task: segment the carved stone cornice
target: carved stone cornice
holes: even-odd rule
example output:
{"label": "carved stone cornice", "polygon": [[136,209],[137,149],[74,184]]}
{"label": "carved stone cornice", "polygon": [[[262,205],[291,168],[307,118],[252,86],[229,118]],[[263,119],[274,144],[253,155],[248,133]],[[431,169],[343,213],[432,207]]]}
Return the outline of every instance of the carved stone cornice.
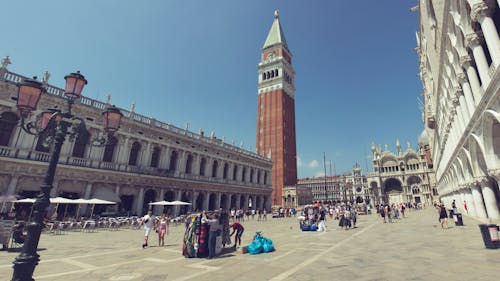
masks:
{"label": "carved stone cornice", "polygon": [[459,60],[460,60],[460,64],[464,67],[466,67],[466,68],[472,65],[472,60],[471,56],[467,54],[468,55],[461,56]]}
{"label": "carved stone cornice", "polygon": [[478,31],[477,32],[473,32],[466,35],[466,46],[471,48],[473,47],[480,46],[482,43],[484,39],[482,32]]}
{"label": "carved stone cornice", "polygon": [[474,21],[478,22],[484,17],[492,16],[491,15],[493,11],[492,6],[488,5],[488,3],[484,2],[480,2],[472,5],[471,12],[471,19]]}
{"label": "carved stone cornice", "polygon": [[[457,79],[460,84],[464,84],[464,83],[468,82],[466,74],[462,72],[458,72],[460,73],[457,73]],[[462,63],[461,60],[460,63]]]}

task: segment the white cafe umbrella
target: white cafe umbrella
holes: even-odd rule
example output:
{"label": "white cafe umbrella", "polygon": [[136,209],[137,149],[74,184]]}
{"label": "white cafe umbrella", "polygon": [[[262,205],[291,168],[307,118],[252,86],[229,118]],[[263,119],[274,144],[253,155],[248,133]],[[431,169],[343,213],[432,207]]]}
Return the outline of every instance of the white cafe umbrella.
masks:
{"label": "white cafe umbrella", "polygon": [[78,198],[80,199],[77,199],[73,200],[73,203],[78,204],[77,210],[76,213],[76,215],[74,216],[78,217],[79,213],[79,212],[81,205],[85,204],[89,204],[88,201],[90,200],[86,199]]}
{"label": "white cafe umbrella", "polygon": [[96,204],[99,205],[106,205],[117,204],[116,202],[110,201],[94,198],[88,200],[88,204],[92,204],[92,206],[90,218],[92,218],[94,210]]}
{"label": "white cafe umbrella", "polygon": [[[75,204],[74,200],[62,197],[57,197],[53,198],[50,198],[50,203],[52,204],[56,204],[55,212],[57,212],[57,211],[59,204]],[[68,205],[66,205],[66,206],[63,217],[66,217]]]}
{"label": "white cafe umbrella", "polygon": [[147,204],[152,205],[161,205],[165,206],[166,205],[170,205],[172,202],[167,201],[163,200],[164,201],[151,202]]}
{"label": "white cafe umbrella", "polygon": [[166,205],[174,205],[172,206],[181,205],[193,205],[190,203],[185,202],[181,201],[176,201],[178,200],[174,201],[173,201]]}
{"label": "white cafe umbrella", "polygon": [[36,199],[32,198],[24,198],[26,199],[22,199],[14,201],[14,203],[34,203]]}

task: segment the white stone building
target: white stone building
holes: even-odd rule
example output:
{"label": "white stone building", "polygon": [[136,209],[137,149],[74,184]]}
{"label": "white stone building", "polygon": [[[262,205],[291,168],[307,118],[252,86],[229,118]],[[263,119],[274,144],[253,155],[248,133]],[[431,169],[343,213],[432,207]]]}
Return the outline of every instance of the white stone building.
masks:
{"label": "white stone building", "polygon": [[419,57],[420,77],[423,85],[424,109],[423,119],[426,125],[425,142],[432,153],[438,192],[442,201],[450,209],[452,200],[456,200],[458,208],[463,210],[463,202],[467,202],[469,214],[482,218],[500,219],[499,205],[500,199],[499,183],[500,175],[500,70],[500,42],[499,37],[500,17],[499,0],[420,0],[414,10],[419,12],[420,18],[416,49]]}
{"label": "white stone building", "polygon": [[365,175],[375,204],[390,203],[388,204],[409,203],[420,203],[430,205],[433,203],[433,196],[437,195],[434,188],[435,184],[434,173],[427,163],[425,155],[425,151],[422,146],[416,151],[412,149],[408,142],[406,151],[403,151],[398,140],[396,144],[397,153],[389,152],[387,144],[384,152],[381,147],[371,146],[373,156],[372,160],[374,172]]}
{"label": "white stone building", "polygon": [[[271,179],[272,163],[270,159],[227,143],[213,135],[209,137],[173,126],[128,110],[120,109],[123,115],[121,127],[110,143],[103,147],[93,146],[90,140],[102,130],[101,112],[108,104],[82,96],[73,109],[76,115],[84,118],[88,131],[79,134],[74,141],[66,140],[63,146],[51,195],[75,198],[99,198],[119,202],[118,210],[141,215],[147,210],[149,202],[164,200],[171,201],[180,200],[192,203],[189,207],[169,207],[170,215],[191,210],[207,210],[235,208],[266,208],[270,211]],[[16,109],[17,85],[25,77],[9,71],[7,67],[10,62],[7,57],[0,68],[0,195],[18,194],[27,197],[33,197],[38,194],[40,185],[46,172],[50,152],[43,145],[43,139],[26,133],[19,127],[20,117]],[[63,89],[47,84],[48,74],[44,79],[47,93],[42,96],[37,113],[47,108],[57,106],[61,109],[65,103],[62,98]],[[155,213],[163,212],[162,207],[156,207]]]}

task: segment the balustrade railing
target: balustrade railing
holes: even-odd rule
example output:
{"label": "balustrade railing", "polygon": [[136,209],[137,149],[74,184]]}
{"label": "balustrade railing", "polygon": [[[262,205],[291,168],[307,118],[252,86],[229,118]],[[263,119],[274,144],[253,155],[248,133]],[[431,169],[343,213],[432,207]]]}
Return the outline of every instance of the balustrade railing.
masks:
{"label": "balustrade railing", "polygon": [[[233,151],[244,155],[263,160],[269,160],[268,158],[236,146],[226,143],[220,139],[210,137],[206,137],[188,130],[182,129],[167,123],[162,122],[150,117],[135,113],[125,109],[119,109],[124,114],[124,118],[132,120],[141,123],[161,128],[173,133],[184,135],[190,138],[203,141],[204,142],[221,147],[226,150]],[[79,103],[87,106],[95,108],[101,111],[106,108],[107,104],[103,102],[87,97],[82,96]],[[19,83],[27,77],[11,72],[6,72],[3,78],[7,81],[15,83]],[[59,97],[63,96],[65,90],[51,85],[47,85],[46,88],[48,94]]]}
{"label": "balustrade railing", "polygon": [[[76,157],[68,156],[60,158],[60,163],[65,165],[108,170],[117,171],[125,171],[131,173],[145,174],[162,177],[178,178],[202,182],[207,182],[234,185],[263,188],[270,188],[269,185],[258,183],[242,182],[225,179],[211,177],[192,174],[187,174],[169,170],[147,167],[126,165],[112,162],[107,162]],[[32,150],[22,150],[12,147],[0,146],[0,157],[5,157],[23,159],[44,162],[48,162],[50,158],[50,154],[49,153]]]}

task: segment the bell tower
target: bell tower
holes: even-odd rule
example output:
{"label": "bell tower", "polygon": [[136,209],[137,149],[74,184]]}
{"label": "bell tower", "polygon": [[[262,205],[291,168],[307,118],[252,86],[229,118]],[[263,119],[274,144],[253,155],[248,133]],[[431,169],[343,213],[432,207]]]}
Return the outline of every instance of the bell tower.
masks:
{"label": "bell tower", "polygon": [[263,156],[271,155],[273,164],[272,169],[272,205],[282,205],[282,191],[284,186],[295,185],[297,181],[295,116],[294,98],[295,94],[294,80],[295,72],[292,66],[292,55],[288,47],[279,19],[279,12],[275,11],[274,20],[261,52],[261,60],[258,66],[258,108],[257,131],[257,153]]}

